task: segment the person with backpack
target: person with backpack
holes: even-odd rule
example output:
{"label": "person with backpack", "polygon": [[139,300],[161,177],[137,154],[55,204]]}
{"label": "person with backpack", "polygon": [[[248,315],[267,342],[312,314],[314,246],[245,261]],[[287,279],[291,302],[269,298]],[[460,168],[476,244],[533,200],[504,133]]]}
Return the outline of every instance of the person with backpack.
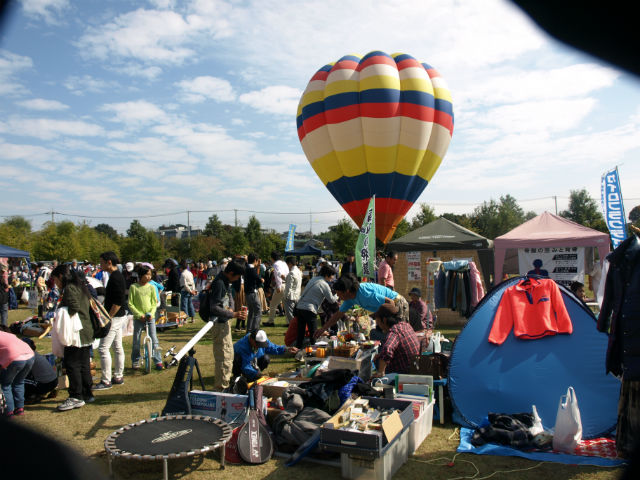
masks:
{"label": "person with backpack", "polygon": [[[244,287],[245,299],[248,309],[246,332],[255,332],[260,328],[261,318],[261,304],[258,290],[262,285],[263,281],[259,272],[259,260],[257,254],[253,253],[248,255],[246,268],[244,274]],[[236,332],[241,331],[239,323],[239,318],[236,322]]]}
{"label": "person with backpack", "polygon": [[93,383],[90,364],[90,352],[94,337],[94,332],[89,313],[91,296],[87,288],[83,277],[75,270],[71,269],[69,264],[62,264],[55,268],[51,274],[57,287],[61,293],[60,307],[67,307],[70,318],[77,313],[83,328],[79,332],[81,347],[64,346],[63,364],[66,370],[69,383],[68,391],[69,397],[56,408],[60,411],[66,411],[81,407],[94,401],[92,390]]}

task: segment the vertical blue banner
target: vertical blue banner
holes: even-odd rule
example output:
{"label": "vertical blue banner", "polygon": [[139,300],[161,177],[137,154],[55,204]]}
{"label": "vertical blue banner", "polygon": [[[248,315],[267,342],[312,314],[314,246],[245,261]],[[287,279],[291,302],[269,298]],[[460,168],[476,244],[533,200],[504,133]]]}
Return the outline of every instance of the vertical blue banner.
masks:
{"label": "vertical blue banner", "polygon": [[622,195],[620,187],[619,176],[617,167],[602,175],[601,188],[601,201],[606,224],[609,230],[614,249],[627,238],[626,219],[625,215]]}
{"label": "vertical blue banner", "polygon": [[289,227],[288,235],[286,244],[285,249],[285,251],[291,251],[295,249],[294,246],[294,241],[295,231],[297,226],[293,224],[290,224]]}

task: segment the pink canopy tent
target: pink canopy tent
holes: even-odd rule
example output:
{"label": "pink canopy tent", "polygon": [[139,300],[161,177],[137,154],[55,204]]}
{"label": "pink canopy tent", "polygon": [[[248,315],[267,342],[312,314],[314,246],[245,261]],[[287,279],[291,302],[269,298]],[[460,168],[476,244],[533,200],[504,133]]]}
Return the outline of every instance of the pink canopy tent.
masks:
{"label": "pink canopy tent", "polygon": [[507,233],[494,239],[494,285],[502,282],[502,276],[506,250],[530,247],[597,247],[601,262],[610,250],[610,244],[609,235],[573,222],[567,219],[552,214],[548,212],[544,212]]}

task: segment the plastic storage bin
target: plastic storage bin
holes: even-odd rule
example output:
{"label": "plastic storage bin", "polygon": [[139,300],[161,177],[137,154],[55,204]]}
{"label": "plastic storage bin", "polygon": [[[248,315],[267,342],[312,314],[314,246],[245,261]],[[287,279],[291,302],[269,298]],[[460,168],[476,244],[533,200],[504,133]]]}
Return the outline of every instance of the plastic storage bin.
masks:
{"label": "plastic storage bin", "polygon": [[341,469],[342,477],[347,479],[362,480],[390,480],[400,467],[406,463],[409,453],[409,444],[410,428],[405,428],[388,446],[382,456],[373,460],[367,457],[361,457],[355,454],[341,453]]}
{"label": "plastic storage bin", "polygon": [[433,412],[435,400],[431,400],[426,408],[410,426],[408,440],[408,449],[409,455],[413,455],[430,433],[431,433],[433,420]]}

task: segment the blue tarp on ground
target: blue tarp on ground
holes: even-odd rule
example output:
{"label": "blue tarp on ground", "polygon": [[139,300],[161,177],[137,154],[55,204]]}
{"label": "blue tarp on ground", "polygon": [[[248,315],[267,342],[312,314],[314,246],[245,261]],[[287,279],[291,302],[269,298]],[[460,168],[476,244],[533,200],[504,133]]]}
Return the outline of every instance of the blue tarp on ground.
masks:
{"label": "blue tarp on ground", "polygon": [[460,428],[460,444],[456,452],[484,455],[515,456],[531,460],[553,462],[567,464],[573,464],[603,466],[612,467],[624,465],[626,463],[623,459],[573,455],[558,453],[534,451],[535,452],[526,452],[513,448],[495,444],[487,444],[477,447],[473,446],[470,442],[473,433],[473,429],[464,428]]}
{"label": "blue tarp on ground", "polygon": [[526,277],[518,277],[504,282],[498,286],[483,299],[456,340],[450,360],[449,390],[452,401],[469,427],[477,428],[489,412],[508,414],[531,411],[531,406],[535,404],[545,429],[553,429],[560,399],[570,385],[574,387],[579,405],[585,439],[601,437],[614,430],[617,422],[617,409],[620,387],[619,379],[605,373],[605,358],[608,340],[607,335],[596,331],[596,317],[568,290],[561,286],[562,295],[573,325],[573,334],[550,336],[535,340],[516,339],[512,331],[502,345],[490,344],[488,338],[496,311],[505,289]]}

